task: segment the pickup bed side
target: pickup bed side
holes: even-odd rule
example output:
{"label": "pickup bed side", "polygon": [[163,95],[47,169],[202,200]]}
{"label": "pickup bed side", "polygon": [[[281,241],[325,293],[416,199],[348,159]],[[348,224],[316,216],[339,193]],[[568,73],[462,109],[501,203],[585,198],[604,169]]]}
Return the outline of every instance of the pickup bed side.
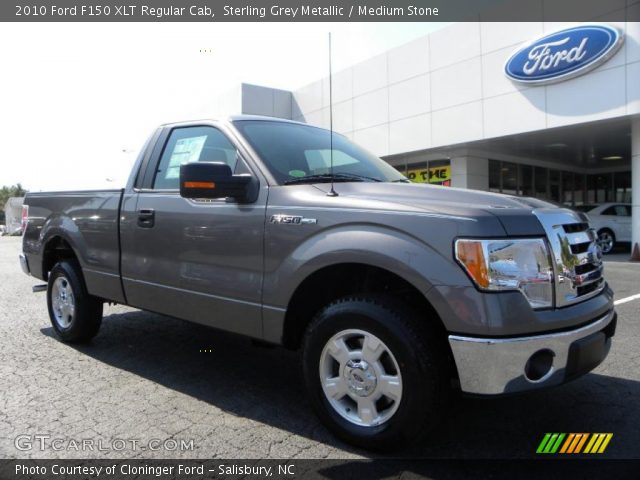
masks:
{"label": "pickup bed side", "polygon": [[29,193],[26,200],[29,210],[29,221],[24,235],[23,250],[28,257],[31,274],[37,278],[45,280],[55,261],[72,255],[76,257],[81,266],[83,274],[89,293],[113,302],[124,303],[125,299],[120,278],[119,219],[119,209],[123,190],[101,190],[94,191]]}

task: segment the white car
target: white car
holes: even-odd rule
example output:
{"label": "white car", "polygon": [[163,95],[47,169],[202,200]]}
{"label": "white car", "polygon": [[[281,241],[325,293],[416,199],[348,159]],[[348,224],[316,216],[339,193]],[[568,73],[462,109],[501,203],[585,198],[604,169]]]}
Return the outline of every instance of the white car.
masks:
{"label": "white car", "polygon": [[612,251],[617,242],[631,242],[631,205],[624,203],[605,203],[586,211],[588,216],[590,225],[595,229],[598,235],[598,242],[603,253],[608,253]]}

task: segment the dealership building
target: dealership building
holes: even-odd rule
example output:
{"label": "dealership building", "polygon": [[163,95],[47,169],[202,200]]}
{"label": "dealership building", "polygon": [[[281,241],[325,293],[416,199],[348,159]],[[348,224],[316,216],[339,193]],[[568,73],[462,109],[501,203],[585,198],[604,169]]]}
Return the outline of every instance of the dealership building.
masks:
{"label": "dealership building", "polygon": [[[568,24],[536,22],[526,23],[456,23],[333,74],[332,79],[333,128],[383,158],[414,181],[536,197],[576,207],[603,202],[634,203],[633,240],[640,244],[640,22],[615,22]],[[224,97],[226,111],[282,117],[328,128],[330,117],[329,78],[322,78],[293,92],[242,84],[235,95]]]}

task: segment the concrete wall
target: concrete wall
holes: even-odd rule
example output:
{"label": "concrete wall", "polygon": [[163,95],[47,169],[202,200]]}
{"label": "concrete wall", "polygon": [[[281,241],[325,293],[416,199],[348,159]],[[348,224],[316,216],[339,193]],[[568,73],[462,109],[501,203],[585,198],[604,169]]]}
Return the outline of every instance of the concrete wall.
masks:
{"label": "concrete wall", "polygon": [[[500,136],[640,113],[640,22],[608,22],[622,30],[626,37],[622,48],[607,62],[585,75],[556,84],[536,87],[516,85],[503,74],[503,65],[516,47],[535,37],[570,25],[554,23],[486,23],[470,22],[455,24],[336,73],[333,78],[334,128],[380,156],[427,149]],[[293,92],[292,118],[327,128],[329,121],[328,79],[324,78]],[[628,8],[640,8],[639,2]]]}
{"label": "concrete wall", "polygon": [[288,119],[292,119],[292,107],[293,97],[292,92],[283,90],[243,83],[238,86],[238,87],[218,96],[216,108],[216,114],[222,116],[228,115],[247,114],[259,115],[276,117]]}

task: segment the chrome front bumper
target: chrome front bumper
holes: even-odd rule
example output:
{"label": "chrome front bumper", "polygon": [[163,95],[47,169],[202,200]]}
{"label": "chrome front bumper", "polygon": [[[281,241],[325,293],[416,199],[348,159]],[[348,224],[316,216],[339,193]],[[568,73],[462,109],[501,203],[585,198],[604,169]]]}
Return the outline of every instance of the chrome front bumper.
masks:
{"label": "chrome front bumper", "polygon": [[[595,368],[608,354],[615,325],[611,323],[616,315],[612,308],[607,314],[588,325],[574,330],[534,336],[511,338],[479,338],[450,335],[449,340],[459,375],[460,385],[463,392],[488,395],[511,393],[559,384]],[[539,378],[534,380],[527,375],[528,364],[533,355],[542,351],[552,359],[549,370]]]}
{"label": "chrome front bumper", "polygon": [[20,253],[19,256],[20,265],[22,270],[25,274],[30,275],[30,271],[27,258],[24,254]]}

